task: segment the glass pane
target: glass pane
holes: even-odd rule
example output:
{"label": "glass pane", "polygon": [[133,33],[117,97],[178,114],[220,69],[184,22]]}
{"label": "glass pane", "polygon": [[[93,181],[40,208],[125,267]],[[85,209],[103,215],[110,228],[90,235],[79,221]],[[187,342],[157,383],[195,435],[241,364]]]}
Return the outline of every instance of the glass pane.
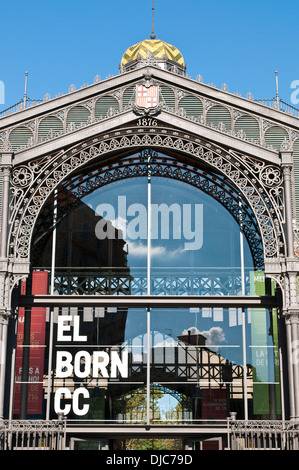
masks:
{"label": "glass pane", "polygon": [[281,403],[280,380],[280,365],[278,343],[278,331],[277,310],[255,309],[248,309],[247,336],[247,353],[248,373],[251,379],[251,384],[249,392],[252,402],[252,419],[281,419]]}
{"label": "glass pane", "polygon": [[60,413],[65,414],[69,419],[89,421],[99,421],[103,424],[140,422],[144,423],[145,419],[142,392],[146,385],[146,347],[143,339],[146,333],[146,310],[130,309],[117,307],[99,308],[94,309],[86,307],[82,309],[58,309],[54,318],[57,333],[55,341],[55,363],[53,367],[55,374],[53,380],[52,408],[54,416]]}
{"label": "glass pane", "polygon": [[[102,182],[98,189],[95,180],[88,186],[86,180],[82,195],[77,187],[73,197],[72,188],[63,187],[58,194],[58,219],[56,235],[57,242],[55,260],[54,293],[67,295],[144,295],[148,294],[147,275],[147,255],[150,247],[150,294],[156,295],[242,295],[242,281],[240,247],[240,227],[231,213],[216,198],[196,187],[173,178],[151,177],[151,200],[148,208],[148,180],[145,172],[145,177],[132,177],[107,184]],[[32,246],[32,265],[34,270],[45,270],[49,272],[49,290],[52,255],[53,200],[49,200],[37,223]],[[246,295],[255,295],[252,273],[256,271],[256,277],[264,276],[263,272],[254,268],[252,252],[244,235],[244,270]],[[147,222],[149,208],[151,212],[151,242],[149,248],[147,241]],[[269,295],[264,281],[263,292],[257,295]],[[259,252],[260,248],[253,243],[252,249]],[[234,199],[234,215],[236,210],[236,195]],[[70,200],[65,196],[68,190],[70,194]]]}
{"label": "glass pane", "polygon": [[[237,295],[241,294],[240,228],[229,212],[217,201],[197,188],[179,181],[156,177],[152,179],[152,230],[151,253],[151,293],[155,295]],[[248,272],[253,270],[252,258],[248,245],[245,239],[244,247],[245,265],[247,276],[247,292],[248,290]]]}
{"label": "glass pane", "polygon": [[[134,178],[105,185],[95,190],[81,199],[74,201],[70,192],[70,202],[64,199],[65,188],[58,196],[58,218],[56,234],[56,245],[54,283],[54,295],[144,295],[147,291],[146,274],[147,262],[147,183],[145,178]],[[47,225],[41,215],[33,242],[33,268],[48,271],[50,280],[52,257],[53,202],[49,206],[49,212],[46,216]],[[43,232],[43,224],[47,231]]]}
{"label": "glass pane", "polygon": [[243,376],[242,325],[241,313],[234,309],[202,308],[190,309],[152,309],[151,316],[152,350],[151,359],[151,422],[183,422],[187,424],[196,421],[226,419],[231,411],[236,411],[241,418],[244,414]]}
{"label": "glass pane", "polygon": [[[96,223],[91,231],[91,238],[95,237],[98,248],[98,252],[102,258],[98,260],[98,273],[94,275],[100,277],[103,287],[101,293],[121,295],[141,295],[146,294],[147,262],[147,182],[145,178],[134,178],[123,181],[119,181],[98,189],[83,199],[84,204],[95,211]],[[92,263],[95,264],[95,258],[93,257]]]}

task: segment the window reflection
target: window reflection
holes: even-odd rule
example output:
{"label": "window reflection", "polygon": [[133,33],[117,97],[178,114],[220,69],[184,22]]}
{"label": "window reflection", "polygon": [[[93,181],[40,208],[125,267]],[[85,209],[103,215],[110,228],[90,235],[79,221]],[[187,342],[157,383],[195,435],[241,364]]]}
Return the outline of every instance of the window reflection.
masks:
{"label": "window reflection", "polygon": [[[36,404],[40,415],[45,411],[44,401],[51,401],[51,416],[55,417],[61,412],[67,415],[68,419],[97,420],[103,423],[161,423],[168,422],[188,424],[197,421],[224,419],[233,411],[243,420],[247,402],[250,419],[278,419],[281,415],[280,388],[280,368],[278,352],[278,334],[277,311],[261,309],[248,309],[245,316],[245,338],[243,334],[243,317],[240,309],[228,308],[187,308],[151,309],[149,320],[146,309],[111,307],[54,308],[53,356],[49,358],[49,316],[46,323],[46,345],[38,348],[34,343],[25,349],[30,351],[30,368],[38,361],[39,379],[35,384],[32,370],[27,377],[20,376],[22,344],[17,353],[14,414],[19,417],[22,411],[22,383],[26,382],[30,391],[27,412],[33,414],[33,392],[38,389]],[[59,324],[66,319],[68,327],[59,335]],[[83,394],[74,406],[74,397],[76,393]],[[52,375],[47,376],[48,364],[51,360]],[[247,380],[247,388],[245,389],[244,374]],[[244,358],[244,344],[246,348],[246,358]]]}
{"label": "window reflection", "polygon": [[[206,307],[155,309],[148,312],[144,309],[100,306],[96,307],[56,307],[47,318],[45,361],[51,371],[49,378],[45,365],[43,384],[45,400],[50,404],[53,418],[65,409],[69,419],[97,420],[103,423],[189,423],[225,419],[233,411],[242,420],[247,404],[250,418],[277,417],[280,413],[277,311],[258,309],[242,312],[239,308]],[[54,295],[148,295],[150,282],[150,295],[220,296],[242,295],[240,228],[232,214],[217,200],[196,187],[178,180],[152,175],[149,192],[147,175],[111,182],[75,198],[71,185],[61,187],[58,193],[58,221],[54,231],[57,240],[54,271],[51,273],[53,224],[51,202],[38,221],[32,245],[32,275],[37,272],[47,274],[49,282],[54,277]],[[266,285],[264,273],[255,269],[249,245],[245,241],[244,252],[246,295],[273,295],[273,285]],[[70,317],[70,334],[74,333],[78,320],[83,341],[62,341],[57,338],[59,317]],[[53,358],[50,354],[50,317],[54,323]],[[16,370],[17,398],[20,402],[20,381]],[[32,293],[33,276],[26,286],[28,295]],[[82,392],[75,405],[72,396]],[[15,406],[17,415],[21,407]],[[149,227],[152,236],[148,240]]]}
{"label": "window reflection", "polygon": [[[58,222],[56,228],[56,243],[54,282],[54,292],[63,295],[148,295],[148,271],[150,274],[150,294],[155,295],[241,295],[241,279],[240,228],[233,216],[215,199],[192,185],[175,180],[156,176],[151,177],[151,193],[148,201],[148,181],[146,176],[113,182],[94,190],[82,198],[73,200],[69,189],[63,188],[58,196]],[[41,215],[41,221],[37,226],[32,248],[33,253],[32,260],[33,268],[51,271],[52,249],[52,237],[48,233],[40,233],[46,222]],[[245,239],[244,252],[246,294],[250,295],[250,273],[255,270],[249,246]],[[148,245],[148,216],[150,208],[151,238]],[[46,218],[50,228],[52,215],[50,211]]]}
{"label": "window reflection", "polygon": [[[230,309],[221,309],[193,308],[191,309],[160,310],[153,309],[151,316],[151,325],[153,340],[151,363],[151,379],[163,393],[159,401],[162,407],[164,419],[176,422],[184,422],[207,419],[222,419],[229,415],[229,411],[238,410],[243,414],[243,386],[242,327],[241,323],[235,322],[232,326]],[[173,396],[177,397],[178,402],[174,402]],[[169,402],[169,409],[165,406]]]}

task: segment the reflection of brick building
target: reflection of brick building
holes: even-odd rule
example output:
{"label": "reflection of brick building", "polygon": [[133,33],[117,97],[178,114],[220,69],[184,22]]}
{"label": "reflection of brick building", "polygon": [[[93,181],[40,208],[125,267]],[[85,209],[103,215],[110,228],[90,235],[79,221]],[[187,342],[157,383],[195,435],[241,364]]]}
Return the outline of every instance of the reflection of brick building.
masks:
{"label": "reflection of brick building", "polygon": [[[55,265],[59,269],[65,267],[71,268],[108,267],[126,267],[127,261],[125,247],[126,242],[121,237],[118,230],[115,230],[115,239],[113,240],[106,238],[100,241],[95,234],[96,225],[101,218],[87,205],[81,200],[77,200],[73,203],[69,203],[64,189],[63,194],[59,193],[58,200],[58,212],[57,235],[56,254]],[[53,213],[49,205],[42,215],[39,224],[36,229],[36,235],[33,240],[37,240],[37,245],[33,244],[33,268],[39,268],[51,267],[51,261],[52,231],[46,232],[45,227],[50,227],[53,219]],[[70,199],[72,199],[72,194],[70,194]]]}
{"label": "reflection of brick building", "polygon": [[[152,395],[157,391],[164,396],[174,396],[180,405],[167,410],[169,419],[182,421],[208,419],[226,419],[232,409],[242,413],[243,389],[243,368],[241,364],[231,363],[225,357],[206,345],[206,339],[202,334],[178,335],[178,342],[173,338],[158,331],[151,333],[151,379]],[[122,405],[122,413],[126,414],[126,419],[137,421],[140,416],[145,419],[145,410],[141,411],[134,407],[128,411],[126,399],[132,395],[142,397],[145,393],[145,388],[139,385],[146,382],[147,352],[146,335],[141,335],[132,339],[129,344],[132,348],[132,352],[129,356],[130,379],[135,381],[135,385],[129,385],[121,381],[116,390],[111,390],[115,397]],[[253,387],[253,369],[248,363],[248,393],[252,397]],[[156,411],[160,411],[160,406],[157,400],[156,405]],[[252,399],[249,406],[252,407]],[[163,421],[161,417],[157,420]]]}

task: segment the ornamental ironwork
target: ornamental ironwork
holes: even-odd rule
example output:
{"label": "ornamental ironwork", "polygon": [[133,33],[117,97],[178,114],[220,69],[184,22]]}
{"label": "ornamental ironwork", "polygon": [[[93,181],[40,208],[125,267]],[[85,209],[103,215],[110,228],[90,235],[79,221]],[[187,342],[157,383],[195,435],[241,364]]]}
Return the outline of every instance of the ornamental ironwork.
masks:
{"label": "ornamental ironwork", "polygon": [[[23,166],[23,170],[16,166],[14,170],[14,177],[12,181],[9,250],[8,254],[18,259],[29,260],[30,254],[30,247],[33,230],[41,209],[51,194],[64,180],[88,165],[100,162],[121,152],[131,153],[147,148],[155,149],[168,153],[188,156],[193,162],[194,168],[201,165],[207,168],[207,175],[211,169],[216,174],[221,175],[223,181],[229,182],[245,205],[250,209],[256,222],[256,230],[259,234],[263,245],[263,254],[265,258],[278,257],[283,251],[285,244],[282,226],[284,219],[282,207],[283,196],[282,179],[279,167],[269,166],[264,162],[258,162],[252,158],[229,151],[219,146],[169,128],[153,127],[155,128],[120,129],[115,132],[92,139],[82,144]],[[110,174],[105,177],[111,182],[112,171],[118,170],[119,161],[116,161],[114,169],[111,165]],[[22,186],[19,181],[21,172],[27,184]],[[126,168],[126,177],[130,177],[132,169]],[[175,172],[177,178],[183,168]],[[158,166],[156,170],[158,175]]]}
{"label": "ornamental ironwork", "polygon": [[[211,170],[209,173],[192,162],[188,164],[181,161],[178,154],[175,158],[159,154],[150,150],[144,150],[138,154],[130,157],[119,159],[116,164],[104,164],[92,170],[81,171],[62,182],[62,187],[59,198],[61,203],[65,202],[67,211],[83,197],[100,187],[123,179],[146,176],[149,170],[152,176],[174,179],[191,185],[201,190],[221,203],[231,214],[239,225],[242,221],[242,229],[249,243],[254,261],[256,267],[263,268],[263,256],[262,243],[256,220],[249,206],[244,204],[240,207],[239,193],[236,192],[235,188],[227,179]],[[52,208],[50,208],[50,218],[47,222],[47,216],[39,219],[39,225],[43,232],[48,225],[50,230],[52,222]],[[150,159],[150,166],[147,164]]]}

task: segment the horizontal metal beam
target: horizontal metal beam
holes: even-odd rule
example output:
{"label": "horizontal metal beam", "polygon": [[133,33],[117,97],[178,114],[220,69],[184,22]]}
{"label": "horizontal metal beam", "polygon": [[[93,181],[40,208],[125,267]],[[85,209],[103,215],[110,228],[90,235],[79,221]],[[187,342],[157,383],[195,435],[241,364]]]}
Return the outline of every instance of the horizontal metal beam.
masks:
{"label": "horizontal metal beam", "polygon": [[278,303],[275,296],[267,296],[263,297],[257,296],[165,296],[137,296],[126,295],[122,296],[112,295],[80,295],[82,296],[65,295],[41,296],[38,295],[34,296],[19,296],[19,306],[26,307],[99,307],[119,306],[134,308],[173,308],[196,307],[221,307],[226,308],[230,307],[239,308],[266,308],[277,307]]}
{"label": "horizontal metal beam", "polygon": [[[59,151],[79,144],[96,136],[100,133],[108,133],[121,126],[124,127],[128,126],[131,122],[136,120],[136,116],[131,109],[126,111],[91,124],[87,126],[69,133],[66,133],[35,145],[35,146],[24,149],[15,153],[13,164],[15,166],[20,164],[24,164],[28,162],[46,155],[55,153]],[[78,148],[78,152],[83,149],[82,148]]]}
{"label": "horizontal metal beam", "polygon": [[120,436],[128,438],[130,436],[135,437],[137,436],[145,438],[157,436],[181,436],[179,435],[197,436],[201,434],[208,435],[228,434],[228,425],[226,420],[221,421],[219,419],[217,424],[213,424],[208,422],[206,424],[196,425],[193,424],[185,425],[179,423],[167,425],[151,425],[151,426],[131,424],[132,425],[106,425],[92,425],[92,424],[84,426],[80,425],[74,425],[67,423],[65,430],[67,434],[93,434],[105,436],[109,435],[115,437]]}
{"label": "horizontal metal beam", "polygon": [[143,78],[148,67],[129,72],[105,79],[95,84],[88,85],[88,86],[49,100],[34,106],[0,118],[0,130],[10,126],[20,124],[26,121],[36,119],[34,118],[56,113],[61,109],[68,106],[77,104],[83,101],[91,99],[105,93],[112,92],[117,88],[123,86],[130,86],[131,83]]}
{"label": "horizontal metal beam", "polygon": [[[114,116],[108,117],[100,121],[88,125],[82,128],[53,138],[45,141],[23,150],[17,151],[13,162],[14,166],[38,158],[43,155],[58,152],[59,150],[74,146],[94,137],[99,135],[99,129],[102,134],[112,132],[121,127],[128,127],[136,120],[137,116],[131,109],[120,113]],[[185,133],[195,135],[212,142],[219,143],[219,137],[221,134],[221,144],[231,149],[267,162],[280,165],[281,161],[279,154],[275,151],[262,147],[259,145],[239,138],[228,133],[222,132],[209,126],[194,122],[186,117],[179,116],[169,111],[163,110],[158,117],[159,122],[167,127],[171,125]],[[136,133],[138,129],[134,126],[132,128]],[[146,130],[151,133],[151,127]],[[160,130],[157,126],[155,133]]]}
{"label": "horizontal metal beam", "polygon": [[201,124],[191,120],[186,117],[180,117],[168,111],[164,110],[162,114],[157,118],[163,122],[163,123],[174,126],[188,133],[196,135],[200,135],[201,138],[213,142],[217,145],[220,141],[222,145],[230,149],[234,150],[243,154],[249,155],[263,161],[274,164],[279,165],[281,164],[281,159],[278,152],[269,149],[261,146],[255,143],[244,140],[233,135],[228,132],[222,132],[205,124]]}

